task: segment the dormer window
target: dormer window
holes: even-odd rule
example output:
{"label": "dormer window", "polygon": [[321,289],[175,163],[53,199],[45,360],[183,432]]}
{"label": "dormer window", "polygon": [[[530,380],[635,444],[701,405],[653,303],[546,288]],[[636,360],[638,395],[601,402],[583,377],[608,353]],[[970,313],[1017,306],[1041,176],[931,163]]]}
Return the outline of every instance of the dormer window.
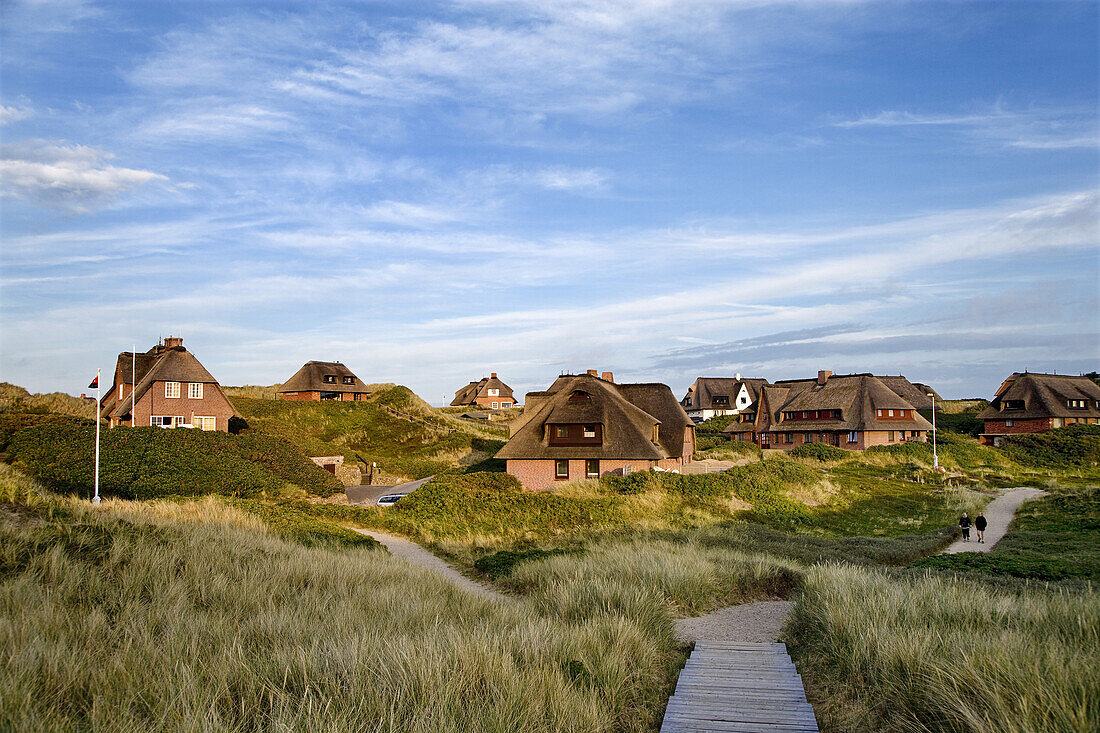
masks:
{"label": "dormer window", "polygon": [[1002,409],[1009,410],[1021,410],[1025,409],[1024,400],[1004,400],[1002,403]]}
{"label": "dormer window", "polygon": [[1087,409],[1087,401],[1082,399],[1072,399],[1067,401],[1067,404],[1070,409]]}
{"label": "dormer window", "polygon": [[351,376],[344,376],[342,379],[342,383],[345,385],[355,385],[355,378]]}
{"label": "dormer window", "polygon": [[712,396],[712,405],[717,406],[729,406],[729,396]]}
{"label": "dormer window", "polygon": [[652,432],[652,442],[656,445],[659,441],[659,426],[654,424]]}
{"label": "dormer window", "polygon": [[590,401],[591,395],[588,393],[581,390],[576,390],[571,393],[568,398],[570,402]]}
{"label": "dormer window", "polygon": [[555,427],[555,437],[560,438],[566,438],[568,435],[568,427],[564,425],[560,425]]}
{"label": "dormer window", "polygon": [[323,375],[323,383],[330,384],[336,384],[336,375]]}
{"label": "dormer window", "polygon": [[583,429],[583,438],[596,438],[596,429],[595,425],[585,425]]}
{"label": "dormer window", "polygon": [[487,391],[488,396],[499,396],[500,391],[499,388],[489,388]]}

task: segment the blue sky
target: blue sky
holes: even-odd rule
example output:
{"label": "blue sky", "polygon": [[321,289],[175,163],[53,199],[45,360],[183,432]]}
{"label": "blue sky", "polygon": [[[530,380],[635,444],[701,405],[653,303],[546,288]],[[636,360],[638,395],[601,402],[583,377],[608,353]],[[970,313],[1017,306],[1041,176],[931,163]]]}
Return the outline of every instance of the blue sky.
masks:
{"label": "blue sky", "polygon": [[561,371],[612,370],[621,381],[666,381],[679,396],[698,375],[809,376],[821,369],[897,374],[931,383],[947,397],[987,395],[1013,370],[1081,372],[1100,368],[1100,124],[1098,120],[1098,4],[1091,2],[675,2],[233,3],[101,3],[72,0],[2,4],[0,378],[39,391],[80,392],[97,367],[111,369],[117,352],[178,334],[223,384],[269,384],[287,379],[306,359],[343,360],[365,380],[402,382],[433,403],[494,370],[520,393],[545,387]]}

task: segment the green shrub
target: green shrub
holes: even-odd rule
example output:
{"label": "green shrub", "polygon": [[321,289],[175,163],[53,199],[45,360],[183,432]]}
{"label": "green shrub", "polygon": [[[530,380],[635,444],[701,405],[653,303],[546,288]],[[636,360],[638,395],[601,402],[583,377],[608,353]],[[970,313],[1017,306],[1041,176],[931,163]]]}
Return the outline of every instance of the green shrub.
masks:
{"label": "green shrub", "polygon": [[307,546],[322,546],[333,547],[360,546],[377,548],[382,545],[372,538],[349,529],[320,520],[286,502],[272,503],[260,500],[224,498],[224,502],[258,517],[269,527],[278,534]]}
{"label": "green shrub", "polygon": [[531,549],[515,551],[503,550],[478,559],[474,563],[475,569],[486,574],[492,579],[498,579],[509,575],[515,566],[523,562],[531,560],[539,560],[565,554],[580,554],[582,550],[554,549],[550,550]]}
{"label": "green shrub", "polygon": [[[244,497],[275,491],[283,482],[295,483],[311,493],[326,495],[342,487],[339,482],[283,441],[258,435],[234,436],[219,432],[138,427],[102,431],[100,451],[100,494],[136,499],[213,494]],[[90,496],[94,486],[95,427],[67,424],[43,424],[22,429],[10,438],[9,455],[23,470],[56,491]]]}
{"label": "green shrub", "polygon": [[851,452],[841,448],[823,443],[808,443],[795,447],[789,451],[789,455],[802,458],[810,458],[822,461],[832,461],[841,460],[852,456]]}
{"label": "green shrub", "polygon": [[1006,437],[1002,447],[1004,453],[1020,464],[1033,467],[1071,467],[1094,466],[1100,461],[1100,425],[1088,425],[1079,423],[1043,433],[1025,434]]}
{"label": "green shrub", "polygon": [[84,418],[63,414],[43,412],[5,412],[0,414],[0,451],[7,450],[11,437],[22,429],[39,425],[63,425],[94,426],[93,420],[89,418]]}
{"label": "green shrub", "polygon": [[[947,413],[936,411],[936,427],[938,431],[951,432],[977,437],[984,431],[984,421],[976,417],[976,412],[970,411],[958,413]],[[931,410],[918,410],[921,415],[930,422],[932,421]]]}

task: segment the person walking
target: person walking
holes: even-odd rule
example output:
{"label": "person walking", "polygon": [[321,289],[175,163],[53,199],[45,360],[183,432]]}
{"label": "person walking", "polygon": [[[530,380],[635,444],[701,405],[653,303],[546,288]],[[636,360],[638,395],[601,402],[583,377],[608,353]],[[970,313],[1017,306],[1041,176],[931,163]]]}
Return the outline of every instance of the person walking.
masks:
{"label": "person walking", "polygon": [[971,521],[967,514],[964,511],[959,521],[959,526],[961,529],[964,542],[969,542],[970,534]]}
{"label": "person walking", "polygon": [[984,543],[984,532],[987,526],[987,521],[982,512],[979,512],[974,520],[974,526],[976,530],[978,543]]}

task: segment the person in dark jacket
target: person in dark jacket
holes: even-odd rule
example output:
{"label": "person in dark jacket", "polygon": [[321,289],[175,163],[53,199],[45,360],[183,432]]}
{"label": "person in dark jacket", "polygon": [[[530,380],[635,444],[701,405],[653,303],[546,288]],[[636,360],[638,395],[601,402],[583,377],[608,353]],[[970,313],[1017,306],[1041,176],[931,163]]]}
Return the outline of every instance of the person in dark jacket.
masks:
{"label": "person in dark jacket", "polygon": [[967,514],[964,511],[959,521],[959,526],[961,529],[964,542],[969,542],[970,534],[971,521]]}
{"label": "person in dark jacket", "polygon": [[977,543],[984,543],[984,532],[987,526],[987,521],[982,512],[979,512],[974,520],[974,524],[977,534]]}

